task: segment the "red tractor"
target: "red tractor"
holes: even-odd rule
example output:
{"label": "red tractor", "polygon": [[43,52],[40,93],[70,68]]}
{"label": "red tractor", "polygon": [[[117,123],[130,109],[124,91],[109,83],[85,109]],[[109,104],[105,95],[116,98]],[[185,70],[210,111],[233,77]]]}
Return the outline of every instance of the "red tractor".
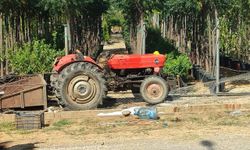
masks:
{"label": "red tractor", "polygon": [[167,96],[169,88],[166,81],[161,76],[161,71],[167,58],[163,55],[148,54],[142,55],[110,55],[107,57],[107,62],[104,67],[100,67],[92,58],[83,55],[79,51],[75,54],[71,54],[57,59],[54,65],[54,69],[55,73],[51,76],[51,84],[54,88],[56,94],[60,101],[60,104],[66,108],[72,110],[83,110],[96,108],[100,104],[102,104],[103,98],[105,98],[108,91],[121,91],[132,90],[132,92],[139,92],[145,101],[151,104],[155,104],[163,102]]}

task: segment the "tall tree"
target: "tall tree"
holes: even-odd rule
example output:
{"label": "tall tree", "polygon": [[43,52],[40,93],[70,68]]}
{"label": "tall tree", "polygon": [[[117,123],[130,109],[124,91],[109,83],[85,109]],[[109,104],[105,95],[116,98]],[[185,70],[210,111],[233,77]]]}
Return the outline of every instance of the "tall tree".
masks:
{"label": "tall tree", "polygon": [[119,0],[114,0],[123,11],[129,27],[130,37],[130,47],[133,53],[141,54],[144,48],[143,48],[145,36],[145,23],[146,25],[145,19],[148,14],[151,14],[154,9],[157,9],[157,7],[160,1],[158,0],[154,1],[142,0]]}
{"label": "tall tree", "polygon": [[[106,11],[108,6],[108,0],[86,0],[82,1],[76,0],[13,0],[0,0],[0,14],[2,14],[2,18],[3,46],[3,55],[5,56],[10,52],[16,50],[26,42],[30,42],[34,39],[45,39],[47,43],[52,43],[59,48],[63,48],[62,44],[63,36],[63,25],[67,23],[70,27],[70,34],[71,40],[70,45],[72,45],[72,50],[77,48],[81,50],[85,55],[93,56],[100,49],[101,49],[100,45],[102,40],[101,21],[102,13]],[[8,60],[4,59],[3,61],[6,72],[8,72]],[[59,44],[55,44],[56,41]]]}

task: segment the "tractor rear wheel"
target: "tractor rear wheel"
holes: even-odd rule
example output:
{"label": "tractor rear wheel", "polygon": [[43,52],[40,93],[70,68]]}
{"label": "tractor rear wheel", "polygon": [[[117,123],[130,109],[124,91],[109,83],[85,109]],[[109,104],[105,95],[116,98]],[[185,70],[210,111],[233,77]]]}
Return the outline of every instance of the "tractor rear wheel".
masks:
{"label": "tractor rear wheel", "polygon": [[84,62],[79,62],[70,65],[63,69],[59,76],[58,83],[57,81],[58,85],[59,92],[61,96],[61,103],[66,109],[73,110],[83,110],[96,108],[99,104],[101,104],[104,97],[107,89],[105,85],[105,81],[103,75],[103,74],[99,68],[93,64]]}
{"label": "tractor rear wheel", "polygon": [[56,96],[56,97],[60,99],[61,97],[59,90],[58,83],[58,74],[52,74],[50,77],[50,86],[53,87],[53,91]]}
{"label": "tractor rear wheel", "polygon": [[143,99],[147,102],[151,104],[157,104],[165,101],[166,98],[168,94],[168,89],[167,82],[162,78],[158,76],[149,76],[151,77],[147,77],[142,83],[140,88],[140,92]]}

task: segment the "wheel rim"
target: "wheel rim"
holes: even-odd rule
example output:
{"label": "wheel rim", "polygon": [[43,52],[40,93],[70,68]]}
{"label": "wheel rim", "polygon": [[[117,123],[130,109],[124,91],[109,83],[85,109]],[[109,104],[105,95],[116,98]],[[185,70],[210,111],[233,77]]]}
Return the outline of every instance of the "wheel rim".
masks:
{"label": "wheel rim", "polygon": [[162,97],[164,90],[163,92],[163,88],[160,84],[152,83],[154,84],[149,84],[146,89],[146,93],[147,97],[149,97],[151,99],[156,100]]}
{"label": "wheel rim", "polygon": [[97,90],[98,86],[96,84],[95,80],[92,78],[88,76],[84,75],[81,75],[74,78],[69,82],[68,89],[67,91],[69,96],[71,100],[79,104],[85,104],[90,102],[96,95]]}

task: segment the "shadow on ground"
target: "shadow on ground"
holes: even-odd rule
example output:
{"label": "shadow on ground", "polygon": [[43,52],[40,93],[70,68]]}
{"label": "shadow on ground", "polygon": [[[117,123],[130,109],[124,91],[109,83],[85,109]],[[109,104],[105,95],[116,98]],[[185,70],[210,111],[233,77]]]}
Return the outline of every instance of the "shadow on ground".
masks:
{"label": "shadow on ground", "polygon": [[114,98],[108,97],[104,99],[103,103],[104,104],[99,107],[100,108],[114,108],[119,106],[122,105],[134,103],[139,103],[144,102],[141,98],[127,97],[129,98],[123,97],[125,98]]}
{"label": "shadow on ground", "polygon": [[[140,94],[136,94],[135,97],[130,97],[118,98],[114,98],[108,97],[103,101],[103,105],[102,105],[97,108],[102,108],[109,109],[116,108],[120,106],[129,104],[133,105],[133,103],[136,107],[136,103],[139,104],[141,104],[147,106],[155,106],[153,105],[148,104],[141,98]],[[170,103],[175,100],[173,97],[168,97],[164,103]]]}
{"label": "shadow on ground", "polygon": [[202,140],[204,141],[200,141],[200,145],[204,147],[208,150],[215,150],[214,145],[215,147],[215,143],[213,141],[207,140]]}
{"label": "shadow on ground", "polygon": [[[139,93],[134,95],[136,97],[129,97],[113,98],[108,96],[103,100],[103,104],[99,106],[98,107],[98,108],[105,109],[113,109],[123,105],[131,104],[132,105],[137,103],[138,104],[142,104],[148,106],[153,106],[151,105],[146,103],[141,97]],[[58,100],[54,99],[49,99],[48,102],[48,106],[51,107],[59,108],[60,106],[58,104]],[[166,99],[165,103],[170,103],[175,100],[178,100],[179,97],[174,97],[170,96]]]}
{"label": "shadow on ground", "polygon": [[[38,148],[34,145],[38,144],[37,142],[35,143],[19,144],[15,145],[10,144],[13,142],[10,141],[6,141],[8,142],[4,142],[0,143],[0,149],[3,150],[32,150]],[[10,145],[12,146],[9,146]]]}

